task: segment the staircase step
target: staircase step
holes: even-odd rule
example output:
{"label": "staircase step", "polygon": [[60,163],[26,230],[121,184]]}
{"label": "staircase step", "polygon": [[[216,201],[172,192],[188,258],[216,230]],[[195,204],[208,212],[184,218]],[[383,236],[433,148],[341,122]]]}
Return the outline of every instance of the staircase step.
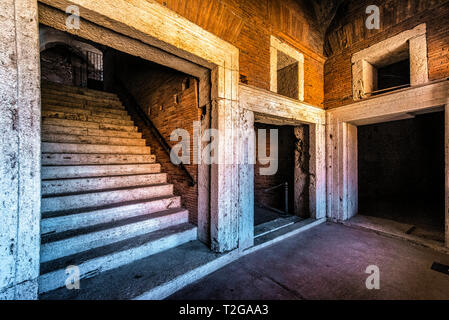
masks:
{"label": "staircase step", "polygon": [[83,279],[79,290],[67,290],[66,286],[38,296],[40,300],[78,300],[85,301],[112,300],[116,301],[131,300],[161,300],[169,297],[177,291],[193,283],[236,260],[240,254],[233,252],[220,254],[214,252],[205,244],[197,239],[146,258],[141,259],[112,270],[104,272],[95,277]]}
{"label": "staircase step", "polygon": [[107,223],[124,219],[182,207],[181,206],[181,198],[178,196],[168,196],[141,200],[92,208],[86,208],[75,210],[67,210],[56,212],[46,213],[42,213],[41,233],[44,235],[69,231],[78,228],[84,228]]}
{"label": "staircase step", "polygon": [[42,181],[41,188],[42,196],[46,197],[49,196],[63,193],[78,192],[87,192],[91,191],[109,189],[150,185],[163,184],[167,182],[167,173],[156,173],[158,174],[135,175],[108,177],[86,178],[59,179],[55,180],[46,180]]}
{"label": "staircase step", "polygon": [[44,82],[42,89],[42,122],[41,217],[41,275],[39,279],[39,291],[43,293],[64,287],[67,277],[66,268],[73,265],[79,267],[81,279],[93,277],[102,272],[118,268],[197,239],[197,227],[188,223],[190,213],[181,206],[181,197],[173,195],[174,186],[167,183],[167,173],[161,173],[161,167],[140,133],[116,94]]}
{"label": "staircase step", "polygon": [[42,133],[42,142],[63,143],[88,144],[114,145],[117,146],[145,146],[147,142],[143,139],[132,139],[116,137],[98,136],[93,136],[66,134]]}
{"label": "staircase step", "polygon": [[117,97],[117,95],[113,93],[86,88],[79,87],[67,85],[64,85],[44,80],[42,82],[42,90],[47,90],[62,93],[66,92],[86,95],[99,96],[111,97],[112,98]]}
{"label": "staircase step", "polygon": [[174,209],[166,211],[144,215],[131,218],[102,225],[90,227],[42,237],[41,252],[41,263],[58,259],[92,249],[109,245],[114,243],[162,229],[188,222],[188,211],[184,209]]}
{"label": "staircase step", "polygon": [[94,144],[68,143],[64,143],[42,142],[42,152],[45,153],[96,153],[119,154],[150,154],[150,147],[142,146],[129,146]]}
{"label": "staircase step", "polygon": [[54,125],[42,125],[42,133],[67,134],[90,136],[118,137],[133,139],[138,139],[142,138],[142,133],[138,132],[124,131],[113,130],[99,129],[86,128],[78,127],[70,127]]}
{"label": "staircase step", "polygon": [[121,101],[116,97],[109,97],[101,96],[87,95],[75,93],[65,92],[57,92],[43,88],[42,93],[42,99],[56,100],[67,101],[75,100],[84,101],[88,101],[104,103],[121,104]]}
{"label": "staircase step", "polygon": [[42,105],[42,110],[49,112],[56,112],[73,113],[83,115],[94,116],[119,119],[130,120],[130,116],[128,115],[127,111],[123,110],[112,109],[97,107],[85,107],[81,108],[67,107],[52,105]]}
{"label": "staircase step", "polygon": [[169,196],[173,195],[173,185],[169,184],[161,184],[157,185],[150,185],[112,189],[79,193],[74,193],[44,197],[41,199],[41,208],[42,212],[49,212],[82,208],[96,206],[103,206],[123,202],[147,199],[151,198]]}
{"label": "staircase step", "polygon": [[159,164],[125,164],[121,165],[90,165],[68,166],[42,166],[42,180],[55,179],[73,178],[90,177],[120,176],[124,175],[137,174],[145,174],[160,173],[161,168]]}
{"label": "staircase step", "polygon": [[53,125],[71,127],[77,127],[94,129],[98,129],[115,130],[133,132],[137,132],[137,127],[130,125],[118,125],[107,123],[103,123],[88,121],[81,121],[64,119],[54,118],[42,118],[42,125]]}
{"label": "staircase step", "polygon": [[64,286],[67,278],[66,269],[69,265],[75,265],[79,267],[81,279],[92,277],[102,272],[116,268],[169,249],[196,239],[197,235],[197,228],[189,223],[178,225],[133,238],[106,246],[97,248],[78,254],[46,263],[41,264],[41,275],[39,279],[39,289],[40,293],[47,292]]}
{"label": "staircase step", "polygon": [[76,87],[69,88],[65,87],[58,88],[43,86],[41,92],[44,93],[60,95],[70,95],[75,94],[84,97],[98,98],[99,97],[106,99],[115,100],[119,100],[118,96],[117,95],[113,93],[109,93],[101,91],[98,91]]}
{"label": "staircase step", "polygon": [[90,115],[75,113],[71,113],[55,111],[47,111],[43,110],[41,114],[44,119],[54,119],[52,118],[68,120],[82,121],[93,122],[103,124],[105,123],[110,124],[125,126],[134,126],[134,122],[128,119],[131,118],[125,119],[121,119],[105,117],[94,116]]}
{"label": "staircase step", "polygon": [[42,109],[45,110],[66,111],[78,111],[85,110],[93,112],[103,113],[109,115],[109,116],[114,115],[128,115],[128,112],[124,109],[117,109],[97,106],[93,106],[73,107],[69,107],[56,104],[46,104],[42,103]]}
{"label": "staircase step", "polygon": [[43,95],[41,99],[43,105],[53,105],[53,104],[65,106],[78,107],[82,108],[87,107],[96,107],[120,110],[124,111],[124,105],[119,101],[106,100],[102,99],[82,98],[66,97],[62,96],[58,97],[59,96],[53,96]]}
{"label": "staircase step", "polygon": [[120,110],[124,112],[125,108],[122,104],[116,103],[105,103],[90,101],[83,101],[77,100],[67,101],[56,99],[50,99],[46,98],[48,99],[42,99],[41,101],[42,105],[51,105],[69,107],[81,108],[88,107],[95,107],[111,109]]}
{"label": "staircase step", "polygon": [[66,166],[73,165],[90,165],[101,164],[105,165],[122,164],[150,164],[155,163],[156,159],[155,155],[149,155],[105,154],[81,154],[59,153],[42,153],[42,166],[58,166],[62,165]]}

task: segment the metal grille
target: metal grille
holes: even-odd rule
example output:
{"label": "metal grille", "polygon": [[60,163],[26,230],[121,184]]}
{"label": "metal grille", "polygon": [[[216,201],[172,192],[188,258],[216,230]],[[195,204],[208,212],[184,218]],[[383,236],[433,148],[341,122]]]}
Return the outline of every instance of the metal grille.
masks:
{"label": "metal grille", "polygon": [[90,79],[98,81],[103,81],[103,56],[100,54],[94,52],[86,51],[87,73],[87,78]]}
{"label": "metal grille", "polygon": [[103,58],[102,54],[94,53],[96,52],[84,51],[84,57],[82,62],[73,63],[72,59],[73,77],[73,84],[76,86],[85,87],[89,87],[93,86],[98,87],[103,81],[103,76],[104,72],[103,67]]}

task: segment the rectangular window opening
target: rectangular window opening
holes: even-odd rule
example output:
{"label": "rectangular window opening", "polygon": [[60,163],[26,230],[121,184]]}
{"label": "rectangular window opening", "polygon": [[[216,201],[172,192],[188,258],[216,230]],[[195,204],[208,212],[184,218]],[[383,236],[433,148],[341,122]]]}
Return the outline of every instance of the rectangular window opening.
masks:
{"label": "rectangular window opening", "polygon": [[377,86],[376,90],[373,95],[385,93],[404,88],[410,86],[410,60],[408,57],[407,59],[384,66],[377,69]]}
{"label": "rectangular window opening", "polygon": [[299,62],[295,59],[284,53],[279,50],[277,54],[278,59],[277,64],[277,82],[278,94],[280,94],[294,99],[298,99],[299,93],[299,85],[298,81],[299,77],[298,75],[299,71]]}

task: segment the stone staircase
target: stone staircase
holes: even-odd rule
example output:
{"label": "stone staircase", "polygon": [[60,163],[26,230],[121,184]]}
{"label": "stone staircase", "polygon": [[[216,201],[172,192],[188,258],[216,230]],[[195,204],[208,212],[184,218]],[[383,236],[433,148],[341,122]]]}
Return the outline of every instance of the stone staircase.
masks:
{"label": "stone staircase", "polygon": [[182,208],[180,197],[173,194],[173,185],[167,183],[167,175],[161,172],[161,166],[156,161],[121,102],[114,94],[44,82],[42,88],[42,185],[41,260],[40,293],[48,292],[65,286],[67,277],[66,268],[72,265],[79,267],[81,279],[94,277],[102,272],[114,269],[196,239],[197,228],[188,222],[188,211]]}

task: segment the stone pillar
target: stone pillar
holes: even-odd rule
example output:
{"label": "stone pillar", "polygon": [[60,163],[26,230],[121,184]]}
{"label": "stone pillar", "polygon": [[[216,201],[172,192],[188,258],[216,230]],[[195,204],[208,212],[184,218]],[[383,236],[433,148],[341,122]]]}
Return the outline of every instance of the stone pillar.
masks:
{"label": "stone pillar", "polygon": [[38,291],[40,236],[40,144],[40,87],[37,0],[1,0],[0,5],[0,131],[1,138],[0,149],[0,299],[36,299]]}
{"label": "stone pillar", "polygon": [[321,219],[326,218],[326,211],[327,207],[326,198],[326,126],[323,124],[311,124],[309,127],[309,151],[310,155],[309,166],[310,177],[309,190],[309,206],[311,217],[317,219]]}
{"label": "stone pillar", "polygon": [[417,85],[424,84],[428,82],[428,74],[427,51],[427,46],[426,35],[425,33],[409,40],[410,64],[410,79],[411,85]]}
{"label": "stone pillar", "polygon": [[357,127],[349,123],[343,123],[345,132],[343,136],[344,146],[343,144],[344,152],[343,167],[342,169],[344,173],[343,188],[343,203],[346,219],[349,219],[355,216],[358,212],[358,148]]}
{"label": "stone pillar", "polygon": [[241,125],[239,150],[239,197],[240,201],[239,210],[239,249],[243,250],[253,246],[254,242],[254,172],[256,141],[254,127],[254,112],[247,110],[241,110]]}
{"label": "stone pillar", "polygon": [[[242,211],[240,197],[241,167],[238,162],[242,144],[239,130],[242,116],[238,100],[238,72],[219,66],[212,70],[212,109],[211,128],[216,129],[218,133],[218,144],[213,152],[214,160],[211,166],[211,183],[210,187],[211,193],[210,200],[211,224],[211,249],[220,253],[234,250],[239,247],[240,223],[239,219]],[[223,92],[224,88],[232,89],[228,92]],[[229,87],[224,85],[230,83]]]}
{"label": "stone pillar", "polygon": [[364,97],[369,97],[373,91],[377,90],[378,74],[377,68],[376,68],[371,64],[363,59],[363,87]]}

